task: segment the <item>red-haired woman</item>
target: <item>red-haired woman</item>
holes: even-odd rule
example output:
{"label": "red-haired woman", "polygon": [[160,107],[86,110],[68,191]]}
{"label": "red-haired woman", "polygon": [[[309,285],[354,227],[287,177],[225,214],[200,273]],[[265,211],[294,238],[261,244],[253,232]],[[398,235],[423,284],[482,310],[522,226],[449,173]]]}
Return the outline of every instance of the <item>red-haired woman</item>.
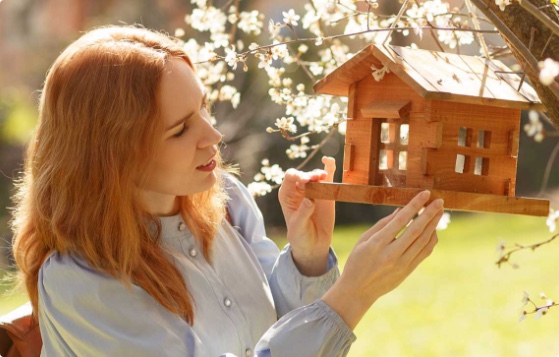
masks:
{"label": "red-haired woman", "polygon": [[[105,27],[86,33],[61,54],[50,69],[41,95],[39,123],[28,150],[25,172],[16,197],[14,254],[40,326],[44,342],[42,356],[217,356],[231,353],[241,356],[345,356],[355,338],[351,330],[377,298],[396,287],[432,250],[437,240],[434,229],[443,211],[441,200],[433,201],[398,239],[394,238],[429,200],[428,191],[417,196],[406,207],[384,219],[363,234],[349,258],[343,275],[339,278],[336,258],[330,247],[334,222],[334,202],[305,200],[303,182],[333,179],[334,161],[325,157],[325,169],[307,173],[289,170],[279,195],[287,226],[289,244],[282,252],[266,237],[261,213],[243,185],[223,169],[217,148],[222,136],[210,124],[204,88],[195,74],[191,61],[177,42],[162,34],[135,27]],[[228,210],[232,223],[225,219]]]}

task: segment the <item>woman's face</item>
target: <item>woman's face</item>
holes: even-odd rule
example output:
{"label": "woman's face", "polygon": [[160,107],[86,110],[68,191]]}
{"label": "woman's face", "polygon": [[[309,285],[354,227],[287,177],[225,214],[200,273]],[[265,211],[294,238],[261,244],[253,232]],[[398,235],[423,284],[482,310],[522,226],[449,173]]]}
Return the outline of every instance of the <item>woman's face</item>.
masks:
{"label": "woman's face", "polygon": [[216,181],[216,162],[214,158],[218,150],[217,145],[221,140],[222,136],[210,123],[210,116],[206,107],[205,90],[201,83],[185,60],[178,58],[173,58],[168,64],[161,81],[159,100],[161,104],[161,117],[164,123],[164,131],[161,148],[155,160],[147,185],[143,187],[143,196],[150,212],[157,215],[170,215],[178,212],[178,205],[177,196],[184,196],[208,190]]}

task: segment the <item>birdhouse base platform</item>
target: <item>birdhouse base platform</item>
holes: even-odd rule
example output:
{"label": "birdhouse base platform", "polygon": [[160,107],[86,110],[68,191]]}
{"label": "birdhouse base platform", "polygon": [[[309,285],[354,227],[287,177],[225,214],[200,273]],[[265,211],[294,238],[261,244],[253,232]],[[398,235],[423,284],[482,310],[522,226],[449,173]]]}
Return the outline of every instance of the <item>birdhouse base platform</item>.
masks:
{"label": "birdhouse base platform", "polygon": [[[549,201],[537,199],[462,192],[438,190],[430,190],[431,194],[430,202],[439,198],[443,198],[445,209],[453,210],[481,212],[488,212],[548,217],[549,211]],[[313,199],[319,199],[358,203],[400,206],[404,206],[416,195],[425,189],[417,188],[404,188],[334,183],[311,182],[305,185],[305,197]]]}

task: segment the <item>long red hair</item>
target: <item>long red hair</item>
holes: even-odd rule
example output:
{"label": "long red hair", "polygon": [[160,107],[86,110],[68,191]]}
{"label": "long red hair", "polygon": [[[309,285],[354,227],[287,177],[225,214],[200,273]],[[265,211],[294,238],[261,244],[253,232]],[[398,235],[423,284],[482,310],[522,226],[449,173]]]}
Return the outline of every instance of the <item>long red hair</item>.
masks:
{"label": "long red hair", "polygon": [[[141,28],[111,26],[90,31],[68,47],[56,60],[48,73],[40,99],[39,122],[27,152],[24,173],[14,197],[16,205],[12,222],[14,233],[13,253],[22,279],[36,312],[38,303],[38,273],[45,259],[54,251],[64,254],[78,254],[91,266],[129,284],[136,284],[151,295],[163,306],[192,324],[194,320],[193,303],[183,278],[175,266],[165,256],[160,246],[161,228],[159,220],[147,212],[140,201],[138,188],[145,182],[150,165],[159,147],[164,129],[159,110],[158,92],[163,70],[171,58],[179,57],[193,65],[179,43],[166,35]],[[180,210],[191,231],[203,245],[204,255],[210,260],[212,239],[224,216],[226,196],[220,178],[210,191],[180,198]]]}

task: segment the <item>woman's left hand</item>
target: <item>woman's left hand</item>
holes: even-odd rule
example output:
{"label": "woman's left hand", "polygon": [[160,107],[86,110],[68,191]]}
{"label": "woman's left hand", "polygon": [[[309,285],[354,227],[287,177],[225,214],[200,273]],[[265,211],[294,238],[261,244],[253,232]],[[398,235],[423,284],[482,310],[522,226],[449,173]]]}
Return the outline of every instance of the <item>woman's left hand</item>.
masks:
{"label": "woman's left hand", "polygon": [[310,172],[304,172],[293,169],[288,169],[279,191],[279,199],[287,226],[287,237],[291,246],[293,259],[301,274],[308,276],[316,276],[324,274],[327,269],[328,253],[332,238],[335,219],[335,202],[328,200],[311,200],[305,197],[305,183],[317,181],[333,182],[334,173],[336,168],[334,159],[330,157],[323,157],[324,170],[314,170]]}

